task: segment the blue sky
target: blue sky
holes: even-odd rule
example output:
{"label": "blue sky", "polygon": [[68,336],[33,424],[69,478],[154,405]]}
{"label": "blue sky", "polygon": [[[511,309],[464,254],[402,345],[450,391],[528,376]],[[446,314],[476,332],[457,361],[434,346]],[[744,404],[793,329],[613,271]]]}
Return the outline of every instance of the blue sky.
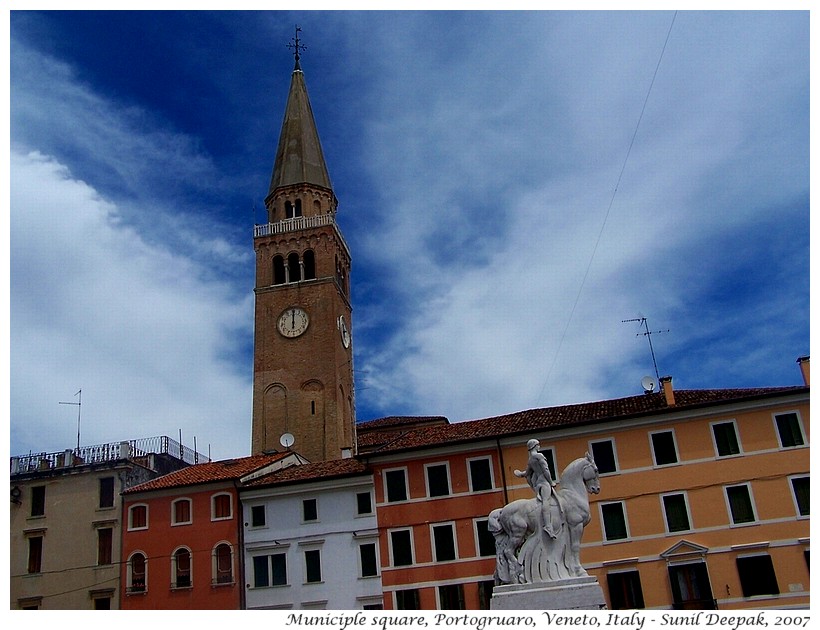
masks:
{"label": "blue sky", "polygon": [[640,325],[621,320],[645,316],[652,331],[659,373],[673,376],[676,388],[749,387],[802,384],[796,358],[809,353],[809,18],[807,12],[322,12],[16,12],[11,13],[10,449],[13,454],[68,449],[76,443],[76,408],[61,405],[82,388],[82,443],[89,444],[167,434],[218,458],[249,454],[253,331],[253,222],[260,223],[293,63],[287,44],[301,25],[303,70],[339,206],[338,220],[353,253],[352,285],[357,415],[360,421],[395,414],[445,415],[455,422],[531,408],[639,394],[641,377],[655,373]]}

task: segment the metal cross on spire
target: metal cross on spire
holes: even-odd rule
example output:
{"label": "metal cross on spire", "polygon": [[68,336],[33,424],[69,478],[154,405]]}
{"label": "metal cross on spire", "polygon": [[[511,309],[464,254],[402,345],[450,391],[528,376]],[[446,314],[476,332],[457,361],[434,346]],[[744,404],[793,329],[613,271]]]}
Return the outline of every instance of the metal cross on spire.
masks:
{"label": "metal cross on spire", "polygon": [[295,61],[295,65],[294,70],[301,70],[300,63],[299,64],[300,56],[300,51],[306,50],[306,46],[305,46],[300,43],[299,34],[301,32],[301,28],[297,25],[295,27],[295,36],[287,46],[289,48],[293,50],[294,54]]}

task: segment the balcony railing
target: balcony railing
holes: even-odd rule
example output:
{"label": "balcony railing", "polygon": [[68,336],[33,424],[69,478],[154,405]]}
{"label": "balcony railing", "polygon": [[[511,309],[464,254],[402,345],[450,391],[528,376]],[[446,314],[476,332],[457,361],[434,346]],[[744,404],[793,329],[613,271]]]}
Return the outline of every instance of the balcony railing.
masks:
{"label": "balcony railing", "polygon": [[323,214],[314,216],[304,216],[287,219],[273,223],[254,225],[254,238],[283,234],[306,229],[327,226],[332,226],[343,245],[349,254],[349,248],[336,222],[334,214]]}
{"label": "balcony railing", "polygon": [[126,460],[144,459],[152,454],[165,454],[190,464],[194,464],[209,461],[207,456],[201,454],[166,436],[154,437],[82,447],[58,452],[43,452],[11,457],[11,473],[16,474],[87,464],[93,464]]}

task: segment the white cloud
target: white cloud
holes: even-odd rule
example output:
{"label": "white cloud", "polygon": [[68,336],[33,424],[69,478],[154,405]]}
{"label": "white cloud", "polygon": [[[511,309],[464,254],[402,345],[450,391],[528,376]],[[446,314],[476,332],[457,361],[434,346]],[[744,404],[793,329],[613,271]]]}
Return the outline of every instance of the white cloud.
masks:
{"label": "white cloud", "polygon": [[250,297],[238,299],[233,288],[215,279],[208,279],[207,270],[162,245],[145,243],[139,233],[119,220],[117,207],[104,199],[89,185],[72,178],[66,167],[41,154],[12,152],[11,165],[11,349],[14,368],[11,375],[12,452],[61,450],[74,444],[76,429],[74,409],[57,405],[70,400],[78,389],[83,388],[81,435],[83,445],[166,434],[177,440],[179,429],[188,446],[196,435],[200,452],[213,445],[214,456],[226,457],[246,453],[249,445],[250,374],[239,373],[225,358],[237,330],[250,327]]}

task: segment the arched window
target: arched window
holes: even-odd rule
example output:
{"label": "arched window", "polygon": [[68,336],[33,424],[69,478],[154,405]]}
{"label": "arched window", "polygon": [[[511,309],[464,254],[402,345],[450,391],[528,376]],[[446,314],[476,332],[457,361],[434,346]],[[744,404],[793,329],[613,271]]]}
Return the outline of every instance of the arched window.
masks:
{"label": "arched window", "polygon": [[148,529],[148,506],[144,504],[138,504],[130,507],[128,513],[128,530]]}
{"label": "arched window", "polygon": [[283,257],[280,255],[276,255],[273,260],[273,284],[277,285],[286,283],[285,265]]}
{"label": "arched window", "polygon": [[304,276],[304,280],[316,279],[315,259],[314,254],[312,250],[308,250],[303,253]]}
{"label": "arched window", "polygon": [[301,280],[301,273],[299,255],[296,253],[291,253],[288,257],[288,282],[297,282]]}
{"label": "arched window", "polygon": [[214,548],[213,555],[213,580],[215,584],[228,584],[233,583],[233,553],[230,545],[226,543],[220,543]]}
{"label": "arched window", "polygon": [[226,493],[212,495],[211,505],[212,509],[211,520],[217,520],[230,519],[232,516],[232,504],[231,495]]}
{"label": "arched window", "polygon": [[191,553],[189,549],[185,547],[180,547],[172,554],[172,588],[186,588],[191,587],[192,583],[191,558]]}
{"label": "arched window", "polygon": [[289,201],[286,201],[285,204],[285,218],[288,219],[295,217],[293,204]]}
{"label": "arched window", "polygon": [[302,213],[301,200],[299,199],[298,198],[295,202],[294,216],[297,217],[301,217]]}
{"label": "arched window", "polygon": [[171,519],[172,525],[190,524],[192,520],[191,499],[185,498],[181,498],[172,503]]}
{"label": "arched window", "polygon": [[132,593],[138,593],[145,592],[147,588],[147,565],[146,556],[141,552],[135,552],[128,558],[127,573],[127,592]]}

